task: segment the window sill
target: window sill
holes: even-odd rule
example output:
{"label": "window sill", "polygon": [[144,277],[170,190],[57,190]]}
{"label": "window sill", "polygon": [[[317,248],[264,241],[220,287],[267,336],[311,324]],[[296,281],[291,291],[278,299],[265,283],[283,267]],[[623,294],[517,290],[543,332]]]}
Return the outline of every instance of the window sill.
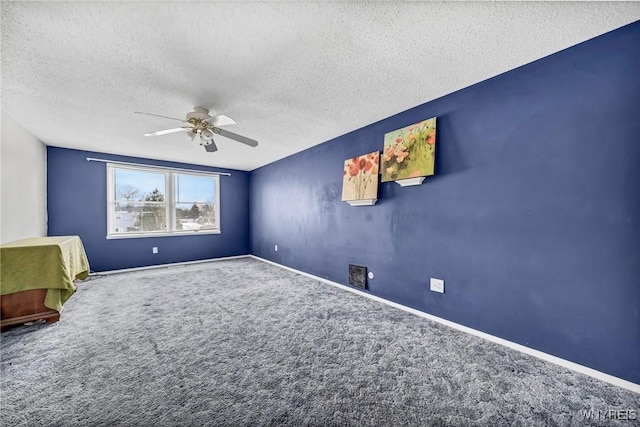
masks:
{"label": "window sill", "polygon": [[164,232],[160,232],[138,233],[140,234],[133,233],[111,234],[106,236],[106,240],[117,239],[144,238],[166,237],[177,236],[191,236],[207,234],[221,234],[221,230],[217,229],[216,230],[188,231]]}

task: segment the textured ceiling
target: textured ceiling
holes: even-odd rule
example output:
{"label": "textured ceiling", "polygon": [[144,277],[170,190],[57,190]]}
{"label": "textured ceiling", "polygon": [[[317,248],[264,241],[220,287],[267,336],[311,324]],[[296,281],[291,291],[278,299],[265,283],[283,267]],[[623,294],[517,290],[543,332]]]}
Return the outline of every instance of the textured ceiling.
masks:
{"label": "textured ceiling", "polygon": [[[247,170],[251,170],[425,102],[447,94],[640,19],[640,3],[606,2],[503,3],[293,2],[2,2],[2,110],[48,145]],[[259,140],[260,147],[254,148],[217,136],[218,153],[209,153],[180,133],[148,138],[142,133],[175,127],[179,122],[134,114],[134,110],[181,118],[196,105],[210,108],[213,114],[224,113],[238,122],[226,129]]]}

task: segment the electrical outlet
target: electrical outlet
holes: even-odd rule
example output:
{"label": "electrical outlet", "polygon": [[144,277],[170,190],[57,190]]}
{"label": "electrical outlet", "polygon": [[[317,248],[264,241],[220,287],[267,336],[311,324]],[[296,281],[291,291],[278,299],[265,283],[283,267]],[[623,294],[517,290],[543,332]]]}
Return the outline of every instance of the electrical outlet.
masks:
{"label": "electrical outlet", "polygon": [[430,280],[430,290],[435,292],[444,293],[444,280],[440,279],[432,278]]}
{"label": "electrical outlet", "polygon": [[158,247],[153,247],[152,249],[152,253],[155,254],[159,253],[158,252]]}
{"label": "electrical outlet", "polygon": [[276,244],[274,248],[277,253],[278,250],[278,245]]}

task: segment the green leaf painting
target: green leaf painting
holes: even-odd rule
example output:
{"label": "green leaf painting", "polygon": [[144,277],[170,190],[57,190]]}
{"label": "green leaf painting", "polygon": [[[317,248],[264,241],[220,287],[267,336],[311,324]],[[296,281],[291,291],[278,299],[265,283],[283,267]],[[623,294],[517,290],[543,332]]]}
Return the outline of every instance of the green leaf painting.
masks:
{"label": "green leaf painting", "polygon": [[385,134],[382,158],[382,182],[386,182],[418,177],[434,175],[436,136],[436,117],[429,119]]}

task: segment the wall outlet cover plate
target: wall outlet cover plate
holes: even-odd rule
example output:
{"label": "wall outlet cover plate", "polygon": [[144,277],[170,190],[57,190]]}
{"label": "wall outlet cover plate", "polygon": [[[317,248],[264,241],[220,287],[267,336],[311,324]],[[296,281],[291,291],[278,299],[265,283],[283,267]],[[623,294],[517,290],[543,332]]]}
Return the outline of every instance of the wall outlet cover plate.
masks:
{"label": "wall outlet cover plate", "polygon": [[430,290],[435,292],[444,293],[444,280],[440,279],[432,278],[430,280]]}

